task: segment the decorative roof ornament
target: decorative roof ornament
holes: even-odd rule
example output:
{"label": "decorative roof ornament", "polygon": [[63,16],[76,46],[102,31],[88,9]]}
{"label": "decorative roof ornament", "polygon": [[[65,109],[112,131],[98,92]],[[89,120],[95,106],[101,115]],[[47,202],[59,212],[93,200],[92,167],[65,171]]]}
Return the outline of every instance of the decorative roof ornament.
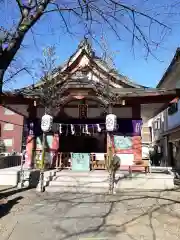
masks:
{"label": "decorative roof ornament", "polygon": [[86,37],[84,37],[84,38],[80,43],[78,47],[79,48],[81,48],[87,51],[87,52],[90,56],[94,54],[94,53],[92,49],[92,44],[88,38]]}
{"label": "decorative roof ornament", "polygon": [[80,81],[87,82],[88,80],[88,76],[83,72],[79,70],[80,71],[76,71],[71,78],[74,79],[78,79]]}

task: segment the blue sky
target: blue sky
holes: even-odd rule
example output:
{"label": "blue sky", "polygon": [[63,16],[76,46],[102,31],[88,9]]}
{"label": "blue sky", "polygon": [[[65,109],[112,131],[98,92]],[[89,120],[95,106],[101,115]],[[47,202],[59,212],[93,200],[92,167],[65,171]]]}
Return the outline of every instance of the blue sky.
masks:
{"label": "blue sky", "polygon": [[[140,84],[152,87],[155,87],[161,78],[167,68],[175,53],[176,49],[180,44],[179,24],[180,20],[179,14],[174,14],[172,18],[166,13],[170,11],[167,7],[160,8],[162,1],[151,0],[149,4],[147,1],[143,1],[144,5],[141,4],[142,0],[129,0],[129,4],[136,4],[142,10],[146,9],[146,12],[152,14],[157,17],[157,19],[169,25],[172,31],[168,31],[165,37],[157,49],[154,46],[152,47],[154,56],[149,55],[147,60],[145,56],[145,48],[140,44],[135,44],[132,52],[132,38],[123,28],[119,28],[120,33],[122,40],[117,40],[117,39],[113,32],[107,29],[103,29],[104,35],[107,41],[108,51],[113,57],[116,68],[120,73],[125,75],[136,82]],[[30,31],[23,42],[23,46],[16,56],[20,65],[30,67],[34,72],[38,71],[38,65],[36,60],[42,57],[42,51],[46,46],[55,45],[58,59],[57,65],[61,65],[65,61],[72,55],[77,48],[79,41],[83,39],[84,29],[73,19],[70,24],[73,35],[67,34],[66,30],[62,26],[62,22],[57,14],[47,15],[40,20],[33,29],[33,35]],[[1,18],[1,22],[3,22],[5,27],[9,28],[18,17],[20,12],[12,4],[8,6],[6,5],[0,10]],[[6,86],[6,88],[20,88],[33,83],[35,81],[28,74],[22,73]],[[160,32],[162,29],[154,23],[151,30],[151,39],[158,40],[158,37],[161,36]],[[149,23],[140,17],[138,20],[143,29],[147,33],[147,27]],[[95,50],[97,55],[101,56],[103,52],[97,44],[93,41],[93,47]],[[95,25],[93,37],[100,40],[101,32]],[[164,4],[172,2],[171,0],[163,0]],[[127,19],[123,19],[128,24],[130,24]],[[170,10],[174,13],[177,8]],[[157,15],[157,9],[159,9],[159,15]],[[4,15],[5,12],[9,14]]]}

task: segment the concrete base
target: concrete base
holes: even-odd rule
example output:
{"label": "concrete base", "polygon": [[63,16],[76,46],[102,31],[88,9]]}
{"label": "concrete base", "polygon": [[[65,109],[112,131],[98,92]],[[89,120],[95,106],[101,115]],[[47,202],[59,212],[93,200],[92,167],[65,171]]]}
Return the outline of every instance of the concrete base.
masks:
{"label": "concrete base", "polygon": [[17,166],[15,167],[0,169],[0,185],[5,186],[16,186],[19,188],[26,187],[36,187],[38,183],[39,179],[39,170],[32,170],[24,169],[24,175],[22,184],[20,181],[20,176],[21,166]]}
{"label": "concrete base", "polygon": [[[44,174],[44,181],[43,186],[44,184],[44,189],[45,191],[45,187],[49,185],[50,181],[52,181],[54,176],[56,175],[56,170],[47,170],[49,171],[45,171]],[[37,193],[38,192],[41,192],[41,183],[39,180],[36,188]],[[40,175],[40,172],[39,173]],[[40,181],[40,178],[39,179]]]}
{"label": "concrete base", "polygon": [[5,186],[16,186],[18,184],[19,178],[20,166],[17,166],[15,167],[0,169],[0,185]]}
{"label": "concrete base", "polygon": [[[67,171],[57,172],[56,175],[46,188],[45,190],[48,192],[86,192],[101,193],[108,192],[109,183],[108,178],[108,172],[104,171],[97,171],[91,172],[80,172],[82,173]],[[157,173],[146,174],[142,173],[133,173],[131,178],[128,172],[117,172],[116,176],[115,187],[115,192],[121,191],[123,189],[141,189],[148,190],[150,189],[155,190],[159,190],[174,189],[174,184],[173,177],[171,174]]]}
{"label": "concrete base", "polygon": [[142,189],[147,190],[145,189],[152,190],[162,190],[173,189],[174,187],[174,177],[170,174],[156,173],[153,173],[149,174],[140,174],[132,176],[132,178],[121,179],[121,180],[117,182],[116,187],[117,191],[121,189]]}

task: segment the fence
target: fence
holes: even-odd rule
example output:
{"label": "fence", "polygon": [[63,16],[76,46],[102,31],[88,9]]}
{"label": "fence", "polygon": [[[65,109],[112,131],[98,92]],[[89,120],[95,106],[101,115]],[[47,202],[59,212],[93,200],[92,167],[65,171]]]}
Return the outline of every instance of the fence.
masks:
{"label": "fence", "polygon": [[[90,153],[90,169],[106,169],[105,163],[107,154],[105,153]],[[62,169],[71,169],[71,153],[68,153],[62,152],[57,154],[55,168],[59,170]]]}
{"label": "fence", "polygon": [[0,169],[13,167],[18,166],[22,165],[21,164],[21,157],[20,155],[16,156],[18,155],[15,155],[11,156],[1,156],[0,159]]}

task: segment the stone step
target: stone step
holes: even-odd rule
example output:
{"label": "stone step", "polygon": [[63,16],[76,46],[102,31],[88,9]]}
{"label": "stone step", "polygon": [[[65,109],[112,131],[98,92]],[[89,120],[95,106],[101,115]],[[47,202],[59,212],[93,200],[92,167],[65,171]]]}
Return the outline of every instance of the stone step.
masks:
{"label": "stone step", "polygon": [[89,182],[100,182],[107,181],[109,179],[108,176],[104,177],[105,176],[101,177],[96,177],[92,176],[94,177],[80,176],[55,176],[54,178],[53,176],[53,181],[62,182],[80,182],[84,183]]}
{"label": "stone step", "polygon": [[50,186],[46,187],[46,192],[54,193],[52,192],[63,193],[67,192],[74,193],[108,193],[108,188],[98,187],[90,187],[92,188],[84,187],[68,186]]}
{"label": "stone step", "polygon": [[83,177],[98,176],[96,177],[101,176],[99,177],[103,176],[101,177],[106,176],[107,176],[110,174],[106,171],[95,171],[85,172],[81,172],[69,170],[67,171],[62,171],[56,172],[56,176],[74,176],[72,177],[77,176],[85,176]]}
{"label": "stone step", "polygon": [[[105,171],[100,171],[82,172],[64,171],[60,171],[62,172],[57,172],[55,177],[53,178],[54,180],[59,179],[61,179],[61,181],[68,179],[77,179],[77,180],[82,178],[83,180],[81,181],[88,181],[88,179],[96,179],[94,178],[101,179],[106,179],[109,177],[109,173]],[[132,174],[132,178],[146,178],[150,179],[151,178],[162,179],[167,179],[167,178],[171,179],[173,178],[173,174],[157,173],[146,174],[141,172],[133,172]],[[118,171],[116,174],[116,178],[129,178],[131,177],[128,171]]]}
{"label": "stone step", "polygon": [[51,181],[49,184],[49,186],[59,186],[74,187],[88,187],[86,188],[100,187],[105,188],[103,187],[107,188],[109,185],[108,181],[100,182],[91,182],[91,180],[89,180],[89,182],[78,182],[74,181],[70,182],[61,181],[63,182],[59,181]]}
{"label": "stone step", "polygon": [[[57,180],[54,180],[50,182],[48,187],[46,187],[46,191],[49,192],[94,192],[98,193],[104,192],[108,192],[108,186],[109,188],[108,180],[107,178],[101,177],[94,177],[80,176],[81,177],[76,176],[72,177],[66,176],[62,177],[57,177]],[[174,187],[174,180],[172,175],[152,173],[153,174],[140,174],[134,175],[134,173],[132,178],[123,178],[118,181],[116,185],[116,192],[120,191],[124,189],[143,189],[145,190],[150,189],[155,190],[162,189],[160,190],[173,189]],[[78,177],[82,181],[77,181]]]}

